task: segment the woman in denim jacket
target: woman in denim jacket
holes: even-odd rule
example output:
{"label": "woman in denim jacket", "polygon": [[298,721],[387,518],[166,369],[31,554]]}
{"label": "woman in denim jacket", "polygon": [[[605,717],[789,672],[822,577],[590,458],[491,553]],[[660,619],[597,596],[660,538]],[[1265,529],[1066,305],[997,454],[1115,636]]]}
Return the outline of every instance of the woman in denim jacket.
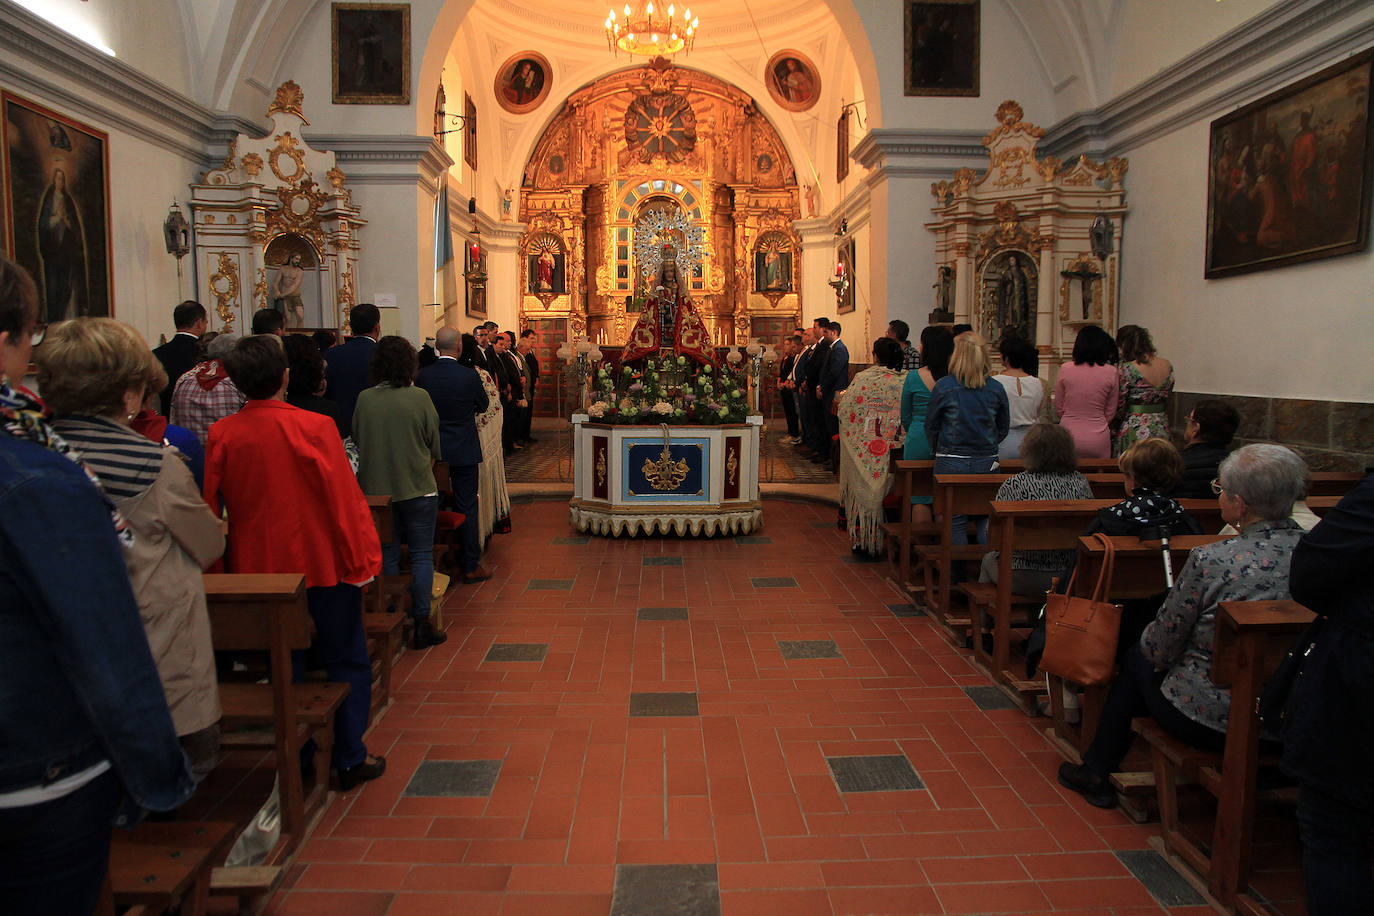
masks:
{"label": "woman in denim jacket", "polygon": [[[991,373],[987,342],[975,333],[969,332],[957,337],[949,366],[949,374],[939,380],[932,391],[925,421],[925,432],[935,459],[934,474],[963,474],[992,472],[996,467],[999,444],[1009,432],[1009,404],[1005,389],[999,384],[987,384]],[[967,517],[955,515],[952,520],[952,544],[968,544]],[[986,543],[986,521],[984,517],[978,522],[977,542]]]}
{"label": "woman in denim jacket", "polygon": [[5,376],[0,382],[0,647],[0,749],[0,899],[7,914],[89,913],[94,909],[107,867],[111,825],[133,826],[141,809],[170,810],[185,802],[193,788],[121,556],[121,542],[130,532],[61,438],[48,427],[45,406],[21,384],[34,344],[44,332],[37,322],[37,294],[31,278],[0,255],[0,355]]}

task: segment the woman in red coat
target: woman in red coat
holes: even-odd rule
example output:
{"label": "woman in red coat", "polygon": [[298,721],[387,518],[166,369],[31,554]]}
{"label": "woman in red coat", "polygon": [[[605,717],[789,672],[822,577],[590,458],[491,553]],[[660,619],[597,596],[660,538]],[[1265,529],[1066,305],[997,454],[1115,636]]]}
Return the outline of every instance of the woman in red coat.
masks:
{"label": "woman in red coat", "polygon": [[[224,359],[229,376],[248,399],[242,410],[215,423],[209,431],[204,494],[213,511],[228,510],[229,530],[226,568],[228,572],[305,574],[309,611],[317,629],[317,643],[329,680],[349,684],[351,691],[336,715],[333,763],[344,791],[384,773],[385,759],[368,756],[363,740],[370,706],[371,674],[362,619],[362,586],[379,574],[381,563],[380,544],[366,500],[354,478],[335,424],[329,418],[285,403],[288,365],[283,347],[271,336],[254,336],[241,339]],[[297,679],[303,678],[303,667],[297,659]]]}

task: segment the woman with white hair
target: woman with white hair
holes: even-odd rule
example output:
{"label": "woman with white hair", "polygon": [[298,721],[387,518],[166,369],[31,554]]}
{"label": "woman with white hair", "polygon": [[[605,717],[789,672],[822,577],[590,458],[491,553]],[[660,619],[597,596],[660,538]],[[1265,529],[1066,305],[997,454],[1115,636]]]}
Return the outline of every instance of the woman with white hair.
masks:
{"label": "woman with white hair", "polygon": [[1132,741],[1131,719],[1150,715],[1167,731],[1190,745],[1217,752],[1223,748],[1229,716],[1230,690],[1211,683],[1210,672],[1217,605],[1224,601],[1277,600],[1289,598],[1290,557],[1303,532],[1289,516],[1294,502],[1302,495],[1309,472],[1304,461],[1292,451],[1276,444],[1256,444],[1241,448],[1222,461],[1219,478],[1213,483],[1224,519],[1240,532],[1238,536],[1194,549],[1157,615],[1126,654],[1121,670],[1108,695],[1097,732],[1080,765],[1062,764],[1058,780],[1098,807],[1113,808],[1117,799],[1108,778],[1124,760]]}

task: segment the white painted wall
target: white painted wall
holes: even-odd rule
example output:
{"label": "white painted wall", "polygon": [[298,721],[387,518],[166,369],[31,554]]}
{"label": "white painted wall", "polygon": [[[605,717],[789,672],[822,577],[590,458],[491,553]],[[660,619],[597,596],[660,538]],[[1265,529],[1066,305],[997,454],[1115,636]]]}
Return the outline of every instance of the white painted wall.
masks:
{"label": "white painted wall", "polygon": [[1148,326],[1161,353],[1174,362],[1178,390],[1241,395],[1374,402],[1374,375],[1367,371],[1374,346],[1374,318],[1369,311],[1374,280],[1374,251],[1223,279],[1204,280],[1208,123],[1201,121],[1130,152],[1129,212],[1123,248],[1122,322]]}
{"label": "white painted wall", "polygon": [[1209,0],[1120,0],[1111,26],[1112,48],[1109,65],[1110,76],[1104,101],[1145,81],[1160,71],[1270,8],[1280,5],[1281,0],[1226,0],[1220,3]]}

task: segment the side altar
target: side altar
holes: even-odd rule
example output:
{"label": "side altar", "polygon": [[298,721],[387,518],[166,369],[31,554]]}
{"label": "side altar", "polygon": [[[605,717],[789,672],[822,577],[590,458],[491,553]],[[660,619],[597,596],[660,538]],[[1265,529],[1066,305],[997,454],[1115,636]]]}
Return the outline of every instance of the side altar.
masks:
{"label": "side altar", "polygon": [[570,505],[570,519],[576,530],[600,535],[643,534],[713,535],[747,533],[762,525],[758,472],[762,416],[746,416],[741,423],[718,425],[641,425],[597,423],[587,412],[572,416],[574,440],[574,495]]}

